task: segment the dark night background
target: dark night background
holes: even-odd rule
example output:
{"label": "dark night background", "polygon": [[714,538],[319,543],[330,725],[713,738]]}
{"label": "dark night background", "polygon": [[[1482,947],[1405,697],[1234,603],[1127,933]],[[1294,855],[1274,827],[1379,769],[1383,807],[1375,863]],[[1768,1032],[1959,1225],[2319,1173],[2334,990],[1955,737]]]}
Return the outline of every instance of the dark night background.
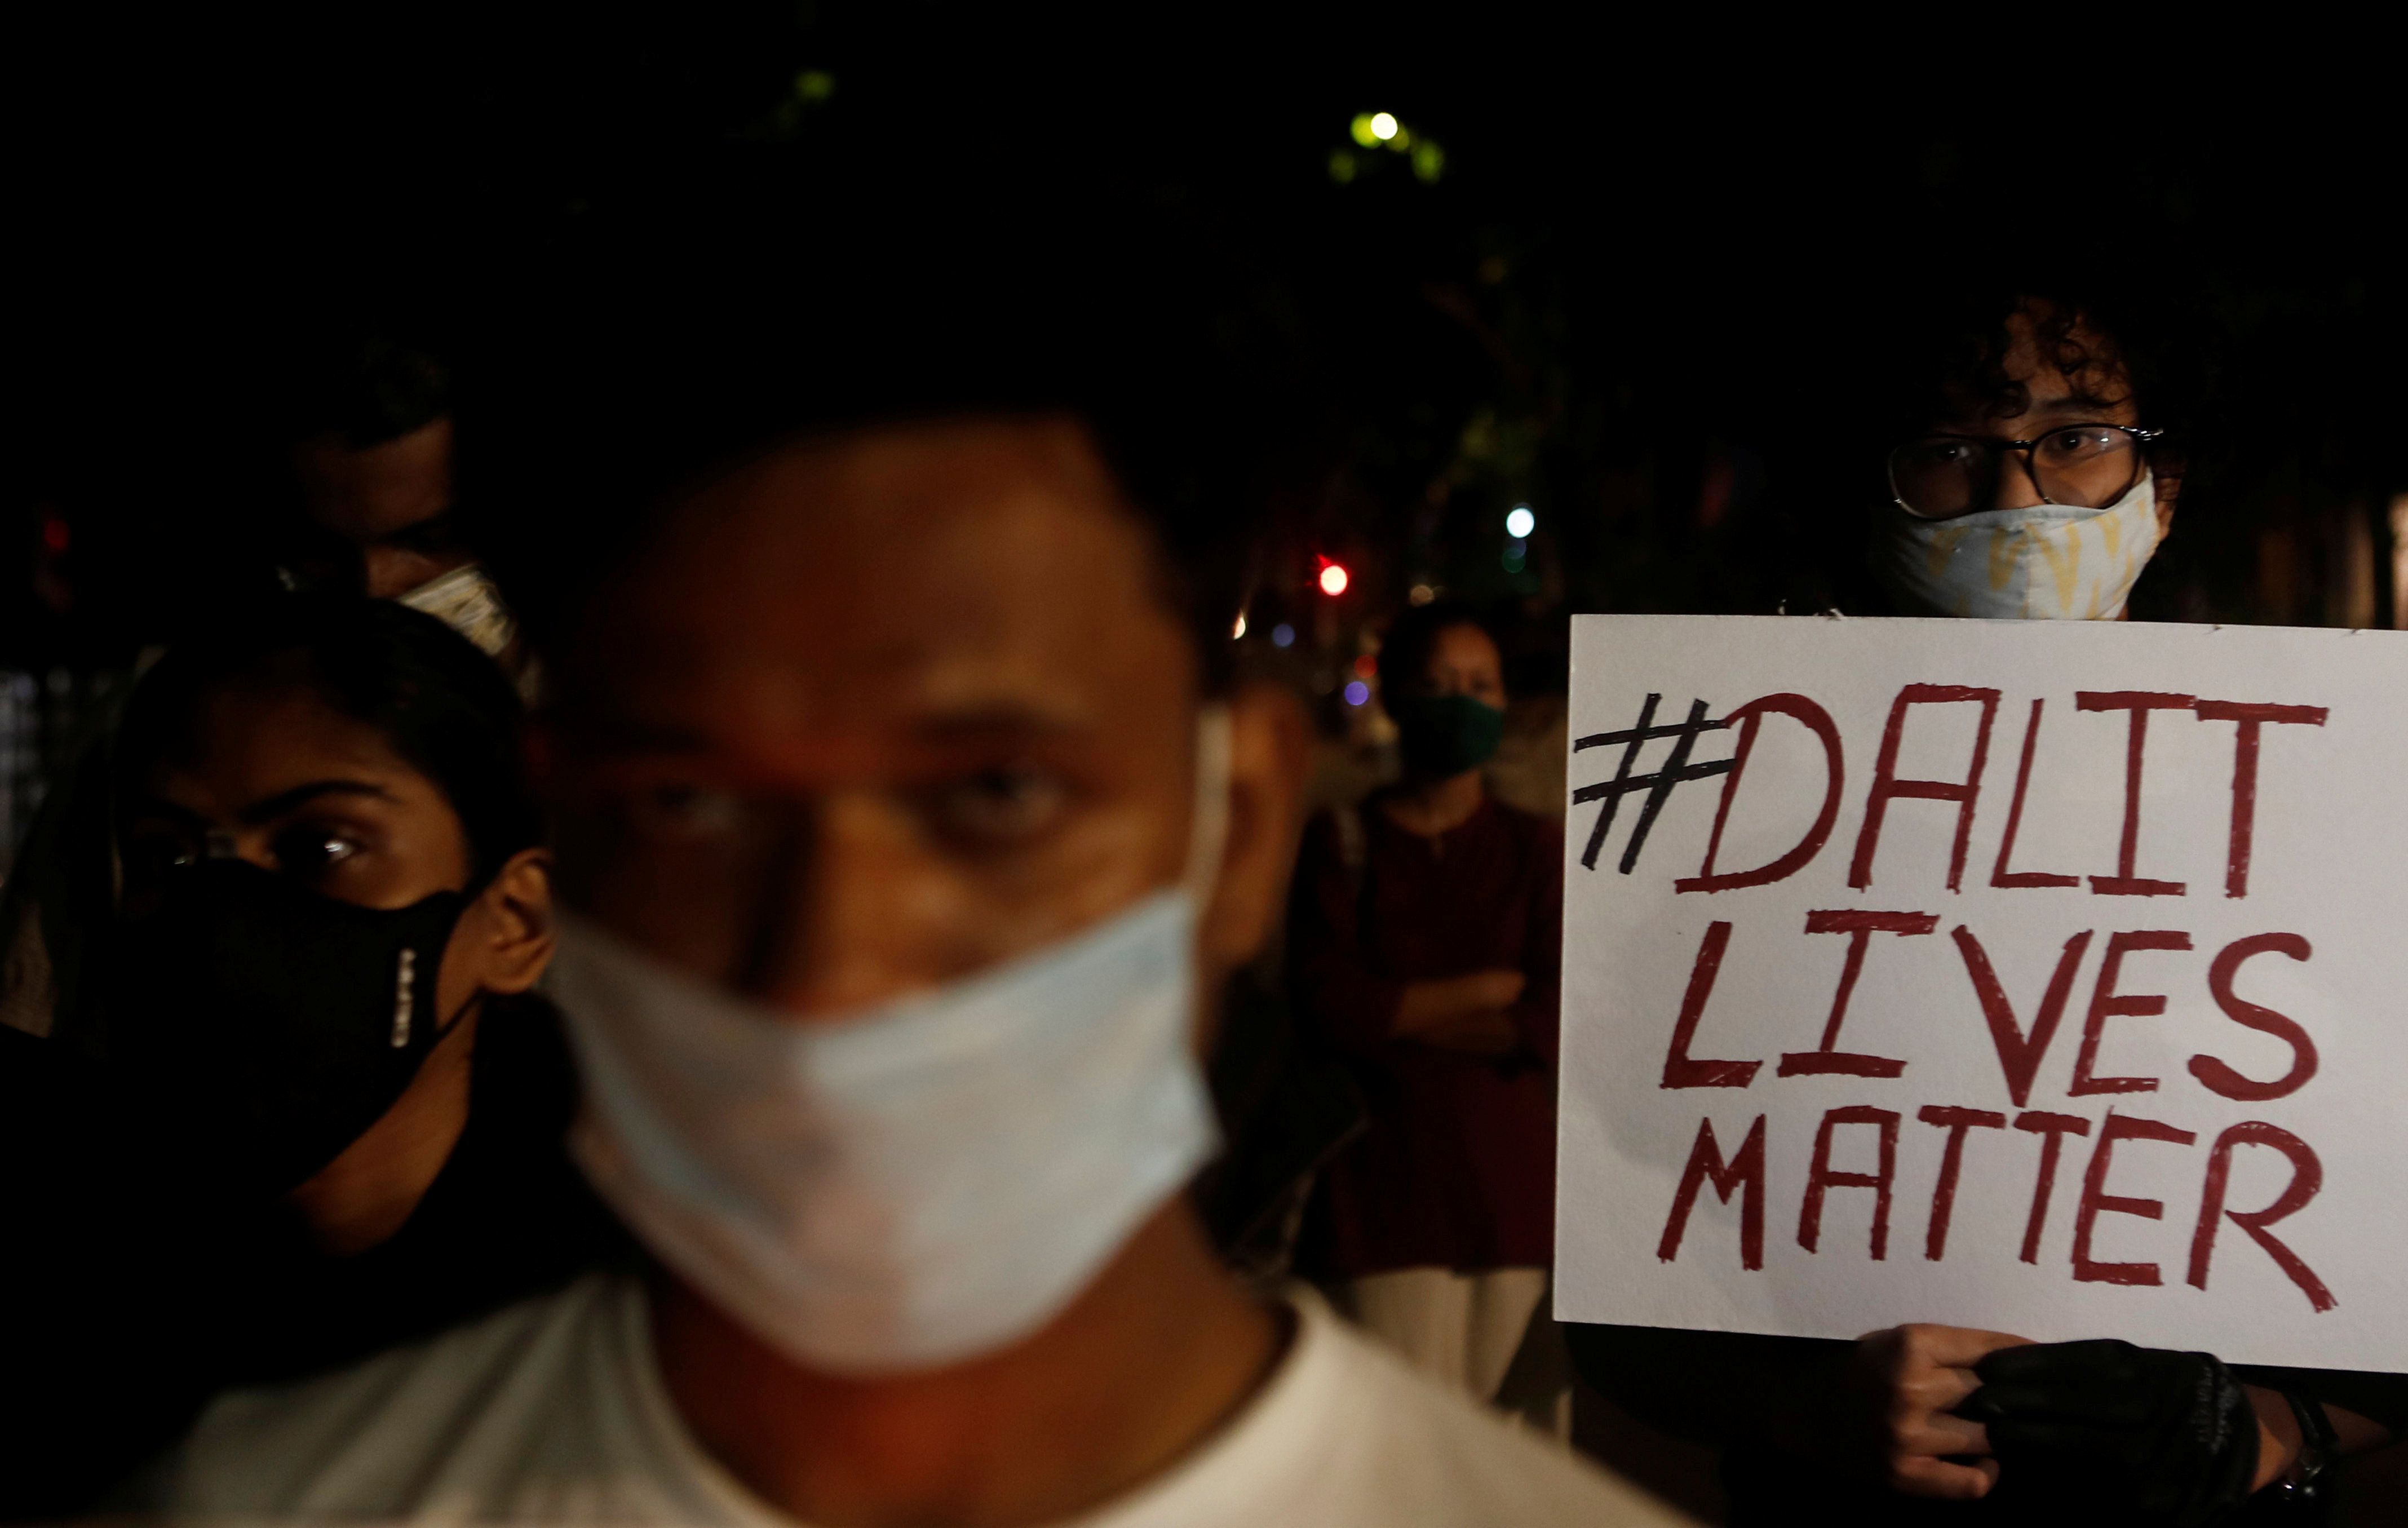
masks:
{"label": "dark night background", "polygon": [[[730,207],[803,238],[843,238],[813,215],[831,168],[881,177],[900,202],[960,181],[1107,187],[1177,203],[1283,275],[1342,408],[1343,459],[1278,547],[1250,618],[1253,638],[1292,622],[1287,665],[1336,723],[1369,627],[1427,585],[1508,616],[1512,686],[1525,697],[1562,686],[1568,613],[1873,609],[1861,565],[1866,512],[1884,500],[1885,334],[1974,284],[2027,284],[2094,297],[2157,352],[2164,388],[2141,402],[2189,461],[2176,526],[2133,597],[2141,620],[2408,626],[2408,377],[2401,111],[2390,44],[2298,17],[2057,15],[1988,7],[1957,20],[1777,21],[1729,8],[1348,6],[1080,11],[767,1],[651,7],[356,6],[257,12],[22,7],[0,24],[0,85],[7,104],[6,435],[0,436],[0,862],[94,697],[143,648],[257,578],[292,491],[284,460],[318,352],[369,332],[444,356],[466,395],[538,307],[608,325],[643,295],[576,277],[607,246],[622,270],[679,269]],[[1393,112],[1414,147],[1365,147],[1352,124]],[[1521,503],[1538,528],[1517,560],[1503,521]],[[1353,574],[1339,598],[1313,590],[1324,559]],[[966,258],[1011,227],[964,229]]]}
{"label": "dark night background", "polygon": [[[480,351],[593,241],[675,250],[696,210],[744,199],[807,228],[816,174],[833,162],[872,166],[904,198],[942,173],[1139,186],[1193,202],[1290,276],[1346,406],[1350,464],[1306,518],[1264,599],[1313,611],[1305,647],[1350,656],[1354,627],[1423,581],[1523,613],[1525,682],[1546,683],[1565,611],[1862,608],[1860,516],[1883,496],[1870,333],[1970,278],[2041,279],[2109,293],[2163,344],[2172,387],[2150,421],[2177,425],[2192,463],[2176,531],[2135,599],[2152,619],[2393,624],[2391,496],[2404,489],[2396,107],[2376,82],[2344,79],[2344,38],[2302,70],[2267,48],[2245,67],[2179,61],[2157,31],[2107,21],[1775,37],[1733,15],[1679,33],[1630,14],[1476,7],[1221,13],[1191,27],[890,7],[765,5],[610,12],[379,7],[327,21],[143,21],[127,12],[18,24],[13,62],[11,443],[0,490],[0,667],[37,676],[117,664],[232,577],[279,499],[286,410],[313,343],[367,328],[428,345],[472,381]],[[1350,122],[1387,110],[1435,156],[1357,147]],[[1505,565],[1504,510],[1526,501],[1540,523],[1521,571]],[[1341,559],[1356,576],[1344,600],[1314,607],[1315,558]],[[625,295],[584,292],[598,324]]]}

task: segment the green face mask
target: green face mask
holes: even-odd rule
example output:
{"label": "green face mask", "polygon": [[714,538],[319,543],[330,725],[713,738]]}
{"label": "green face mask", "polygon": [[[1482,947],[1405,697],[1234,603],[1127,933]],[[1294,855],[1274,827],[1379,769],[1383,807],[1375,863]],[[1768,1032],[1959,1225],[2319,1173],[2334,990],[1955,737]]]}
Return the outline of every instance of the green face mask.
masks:
{"label": "green face mask", "polygon": [[1446,778],[1475,768],[1495,755],[1501,740],[1505,712],[1465,694],[1436,696],[1407,696],[1389,701],[1388,708],[1398,728],[1400,751],[1408,768],[1421,775]]}

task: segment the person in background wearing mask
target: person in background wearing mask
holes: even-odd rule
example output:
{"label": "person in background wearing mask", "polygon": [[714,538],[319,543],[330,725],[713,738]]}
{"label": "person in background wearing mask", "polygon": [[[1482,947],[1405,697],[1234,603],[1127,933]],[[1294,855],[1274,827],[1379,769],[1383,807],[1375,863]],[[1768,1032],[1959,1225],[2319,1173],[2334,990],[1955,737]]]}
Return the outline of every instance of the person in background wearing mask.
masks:
{"label": "person in background wearing mask", "polygon": [[[1553,1238],[1554,1088],[1561,907],[1561,826],[1493,799],[1481,773],[1501,738],[1506,701],[1498,646],[1469,607],[1440,603],[1410,608],[1389,627],[1377,660],[1383,704],[1398,726],[1404,778],[1359,804],[1321,817],[1306,832],[1289,923],[1288,973],[1302,1023],[1352,1061],[1370,1114],[1368,1132],[1329,1164],[1310,1246],[1320,1271],[1336,1280],[1340,1306],[1420,1368],[1484,1401],[1498,1401],[1559,1434],[1569,1427],[1567,1376],[1544,1306]],[[1527,1338],[1532,1350],[1511,1394],[1499,1394]]]}
{"label": "person in background wearing mask", "polygon": [[1888,455],[1890,504],[1878,512],[1873,564],[1902,614],[2002,619],[2125,619],[2130,591],[2172,527],[2182,479],[2177,459],[2161,445],[2167,432],[2144,423],[2128,361],[2115,338],[2084,321],[2078,311],[2037,299],[2017,302],[1994,335],[1960,355],[1959,373],[1941,389],[1936,413]]}
{"label": "person in background wearing mask", "polygon": [[[907,215],[878,182],[840,244],[692,236],[711,279],[613,285],[668,306],[658,345],[609,336],[640,375],[591,406],[551,391],[565,438],[523,425],[538,479],[509,497],[543,520],[523,583],[498,565],[553,675],[548,731],[566,902],[557,984],[585,1079],[578,1160],[658,1262],[650,1278],[605,1276],[314,1384],[222,1400],[160,1475],[151,1504],[190,1516],[941,1525],[1612,1524],[1672,1521],[1610,1476],[1513,1434],[1367,1345],[1307,1294],[1263,1304],[1220,1265],[1185,1186],[1216,1146],[1199,1064],[1213,1021],[1199,1000],[1263,943],[1284,876],[1296,794],[1292,702],[1230,684],[1231,637],[1273,386],[1226,360],[1225,327],[1172,305],[1233,284],[1189,271],[1200,236],[1133,248],[1135,218],[1082,221],[1081,208],[930,195]],[[1024,230],[967,253],[958,227]],[[609,409],[649,393],[636,430]]]}
{"label": "person in background wearing mask", "polygon": [[[2212,1355],[2147,1349],[2111,1340],[2037,1344],[2011,1334],[1908,1323],[1869,1335],[1853,1344],[1602,1326],[1566,1327],[1575,1364],[1591,1382],[1661,1426],[1720,1443],[1735,1523],[1793,1521],[1803,1502],[1862,1522],[2051,1521],[2182,1525],[2321,1520],[2329,1507],[2342,1457],[2390,1444],[2408,1431],[2408,1376],[2227,1366]],[[1905,613],[2014,619],[2125,619],[2130,589],[2171,528],[2180,478],[2143,407],[2136,356],[2081,305],[2021,296],[1951,335],[1923,376],[1926,412],[1888,457],[1891,503],[1876,515],[1874,565]]]}
{"label": "person in background wearing mask", "polygon": [[54,1166],[80,1165],[57,1223],[25,1232],[11,1277],[46,1289],[15,1311],[6,1405],[30,1413],[1,1429],[5,1515],[60,1512],[168,1442],[220,1388],[315,1372],[562,1281],[617,1250],[616,1231],[561,1150],[574,1087],[555,1013],[533,991],[554,949],[550,856],[521,753],[521,706],[488,659],[428,616],[354,597],[285,594],[236,611],[163,657],[137,683],[113,750],[120,913],[102,939],[109,977],[94,1029],[52,1037],[83,1058],[89,1138],[51,1142]]}
{"label": "person in background wearing mask", "polygon": [[325,588],[397,601],[439,618],[522,678],[514,621],[462,531],[454,484],[456,440],[449,370],[431,354],[386,336],[370,335],[314,368],[299,394],[289,460],[299,521],[286,536],[280,572],[287,587]]}
{"label": "person in background wearing mask", "polygon": [[[500,664],[526,697],[541,683],[504,601],[462,536],[453,490],[454,429],[448,371],[425,351],[371,336],[332,348],[335,359],[295,368],[286,463],[290,503],[265,517],[266,546],[250,549],[256,580],[238,599],[279,588],[393,600],[436,617]],[[100,869],[110,858],[107,762],[116,721],[112,707],[93,718],[75,761],[50,784],[0,895],[0,1027],[37,1038],[77,1024],[95,956],[84,935],[107,921],[115,886]],[[43,1065],[25,1050],[13,1035],[0,1035],[0,1064]]]}

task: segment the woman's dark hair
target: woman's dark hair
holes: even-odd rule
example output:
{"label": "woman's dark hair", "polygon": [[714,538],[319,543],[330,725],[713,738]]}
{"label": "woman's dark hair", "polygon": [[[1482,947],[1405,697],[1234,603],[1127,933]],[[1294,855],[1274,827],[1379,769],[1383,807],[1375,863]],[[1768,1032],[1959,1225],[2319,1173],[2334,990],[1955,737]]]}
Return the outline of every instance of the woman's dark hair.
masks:
{"label": "woman's dark hair", "polygon": [[437,619],[390,602],[309,593],[281,595],[239,608],[174,646],[140,678],[129,701],[115,750],[115,775],[121,798],[154,764],[191,738],[201,707],[211,694],[236,682],[307,688],[336,711],[377,729],[397,754],[437,785],[461,820],[472,860],[472,887],[489,879],[511,855],[542,841],[542,819],[527,769],[522,701],[494,661]]}
{"label": "woman's dark hair", "polygon": [[1408,608],[1393,620],[1383,640],[1376,663],[1378,675],[1383,695],[1410,694],[1425,683],[1431,654],[1441,633],[1456,626],[1470,626],[1498,642],[1497,634],[1475,607],[1463,602],[1440,601]]}

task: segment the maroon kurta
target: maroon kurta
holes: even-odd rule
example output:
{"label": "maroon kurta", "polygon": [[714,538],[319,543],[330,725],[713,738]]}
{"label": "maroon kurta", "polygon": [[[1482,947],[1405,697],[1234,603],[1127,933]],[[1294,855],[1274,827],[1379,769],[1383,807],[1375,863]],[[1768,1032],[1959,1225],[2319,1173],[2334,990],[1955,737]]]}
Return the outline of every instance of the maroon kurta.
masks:
{"label": "maroon kurta", "polygon": [[[1304,838],[1291,910],[1288,969],[1300,1022],[1352,1060],[1369,1106],[1369,1131],[1328,1165],[1315,1241],[1340,1278],[1433,1264],[1461,1270],[1548,1265],[1552,1250],[1555,1059],[1556,1054],[1561,914],[1561,826],[1491,800],[1463,823],[1435,839],[1410,833],[1389,820],[1375,797],[1359,807],[1361,864],[1352,864],[1335,818],[1317,818]],[[1523,1033],[1523,1053],[1492,1060],[1393,1037],[1404,984],[1502,968],[1522,970],[1528,982],[1513,1014]]]}

